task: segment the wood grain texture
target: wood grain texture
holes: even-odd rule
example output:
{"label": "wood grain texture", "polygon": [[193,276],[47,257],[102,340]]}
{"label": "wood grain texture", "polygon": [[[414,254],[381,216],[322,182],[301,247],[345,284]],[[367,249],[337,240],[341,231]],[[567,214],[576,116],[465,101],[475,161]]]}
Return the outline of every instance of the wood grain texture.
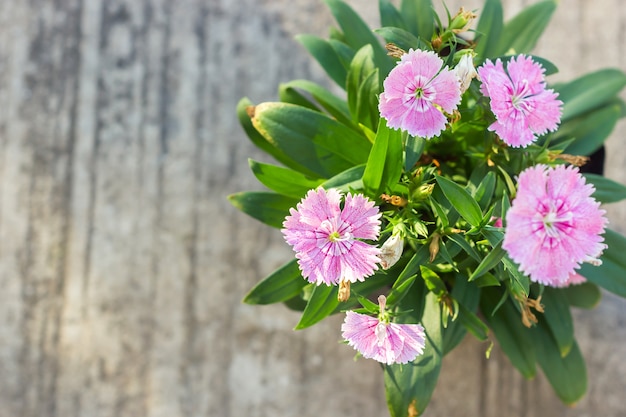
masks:
{"label": "wood grain texture", "polygon": [[[341,316],[304,331],[293,332],[299,316],[281,306],[251,307],[239,302],[249,288],[262,277],[292,257],[277,231],[268,229],[230,207],[225,195],[245,189],[262,189],[248,169],[247,157],[268,160],[246,140],[233,112],[240,97],[247,96],[254,102],[276,100],[278,83],[301,77],[329,86],[328,78],[292,37],[303,32],[325,36],[333,19],[320,0],[40,0],[20,1],[0,0],[0,376],[0,417],[277,416],[379,416],[387,414],[379,366],[371,361],[353,361],[353,350],[339,343]],[[622,392],[626,382],[626,301],[607,295],[597,310],[575,312],[577,336],[589,365],[590,393],[572,410],[559,404],[543,377],[524,382],[496,347],[490,360],[483,359],[486,346],[470,339],[445,359],[443,374],[427,415],[623,416]],[[626,46],[620,40],[625,29],[626,11],[619,0],[562,1],[537,51],[562,69],[553,80],[566,80],[607,65],[626,69]],[[622,121],[608,143],[607,176],[626,183],[625,125]],[[349,1],[374,27],[378,26],[376,1]],[[621,203],[608,208],[613,228],[626,233],[626,205]],[[505,0],[505,13],[510,17],[530,0]],[[482,1],[447,1],[449,8],[479,8]]]}

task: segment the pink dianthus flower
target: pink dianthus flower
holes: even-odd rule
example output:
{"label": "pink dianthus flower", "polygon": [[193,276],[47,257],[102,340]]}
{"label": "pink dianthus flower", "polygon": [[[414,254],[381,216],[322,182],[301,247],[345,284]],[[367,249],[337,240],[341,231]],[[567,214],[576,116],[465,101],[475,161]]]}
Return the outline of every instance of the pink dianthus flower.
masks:
{"label": "pink dianthus flower", "polygon": [[477,70],[482,83],[481,91],[485,96],[490,98],[491,109],[496,117],[496,121],[488,127],[490,131],[494,131],[504,142],[513,147],[525,147],[536,140],[537,136],[556,130],[560,121],[562,101],[557,100],[558,94],[551,89],[547,89],[544,77],[544,68],[529,57],[522,55],[511,58],[505,68],[500,58],[494,63],[489,60]]}
{"label": "pink dianthus flower", "polygon": [[506,226],[503,247],[514,261],[519,264],[520,270],[528,275],[532,281],[551,286],[559,287],[567,284],[583,262],[588,262],[596,265],[600,263],[599,257],[606,246],[601,235],[607,223],[604,210],[600,209],[598,201],[591,197],[595,187],[586,183],[585,179],[576,168],[561,165],[551,168],[544,165],[536,165],[525,170],[519,174],[517,195],[506,215]]}
{"label": "pink dianthus flower", "polygon": [[294,248],[303,277],[309,281],[318,285],[324,283],[328,285],[337,284],[341,281],[357,282],[362,281],[376,270],[380,249],[358,239],[377,239],[380,231],[380,213],[374,203],[361,194],[346,194],[343,210],[341,207],[341,193],[335,189],[326,190],[320,187],[316,190],[310,190],[297,206],[297,210],[292,208],[284,222],[282,232],[288,244]]}
{"label": "pink dianthus flower", "polygon": [[379,318],[348,311],[341,329],[343,337],[347,340],[349,345],[353,347],[365,357],[389,365],[396,363],[404,364],[413,360],[422,353],[425,346],[425,335],[423,327],[418,324],[398,324],[389,322],[384,311],[386,299],[382,294],[378,299],[380,308]]}
{"label": "pink dianthus flower", "polygon": [[384,91],[380,96],[379,108],[381,116],[387,120],[387,125],[392,128],[399,128],[406,131],[413,136],[429,138],[439,135],[445,127],[447,121],[446,117],[442,112],[452,113],[457,107],[461,98],[459,79],[453,71],[443,66],[443,61],[433,51],[411,50],[403,56],[384,81]]}

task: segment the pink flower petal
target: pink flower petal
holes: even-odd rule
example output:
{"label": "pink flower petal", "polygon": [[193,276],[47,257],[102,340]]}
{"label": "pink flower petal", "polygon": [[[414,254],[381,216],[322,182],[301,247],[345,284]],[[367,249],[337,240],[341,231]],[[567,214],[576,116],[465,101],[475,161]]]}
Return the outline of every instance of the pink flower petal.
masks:
{"label": "pink flower petal", "polygon": [[372,202],[362,195],[347,194],[343,211],[341,207],[341,194],[335,189],[326,190],[319,188],[315,190],[310,190],[297,206],[297,210],[291,209],[283,224],[282,232],[287,243],[293,247],[303,277],[309,281],[318,285],[324,284],[328,285],[337,284],[342,280],[353,282],[362,281],[376,271],[380,249],[357,239],[377,239],[380,231],[380,214],[378,208]]}
{"label": "pink flower petal", "polygon": [[497,120],[488,129],[494,131],[504,142],[513,147],[525,147],[536,140],[537,136],[556,130],[560,122],[562,101],[557,100],[557,94],[552,90],[546,89],[544,77],[544,69],[530,57],[521,55],[511,58],[505,69],[503,64],[499,58],[495,64],[489,60],[477,70],[481,81],[481,91],[483,95],[490,98],[491,109]]}
{"label": "pink flower petal", "polygon": [[592,198],[593,188],[575,168],[561,165],[553,168],[542,165],[538,165],[525,170],[519,175],[517,195],[506,216],[506,227],[503,247],[524,273],[533,281],[552,286],[563,286],[583,262],[594,262],[601,254],[605,247],[602,236],[607,223],[604,210],[600,209],[599,203]]}
{"label": "pink flower petal", "polygon": [[342,334],[350,346],[354,347],[363,357],[375,360],[388,365],[396,363],[408,363],[423,353],[425,342],[425,335],[423,327],[418,324],[409,324],[385,323],[376,318],[366,315],[348,311],[342,326]]}
{"label": "pink flower petal", "polygon": [[447,120],[441,109],[448,113],[454,112],[461,99],[459,79],[454,72],[443,65],[443,61],[433,51],[424,51],[419,49],[410,51],[402,56],[401,60],[384,81],[383,85],[384,91],[380,96],[379,108],[381,116],[386,119],[389,127],[404,130],[414,136],[429,138],[439,135],[445,128]]}

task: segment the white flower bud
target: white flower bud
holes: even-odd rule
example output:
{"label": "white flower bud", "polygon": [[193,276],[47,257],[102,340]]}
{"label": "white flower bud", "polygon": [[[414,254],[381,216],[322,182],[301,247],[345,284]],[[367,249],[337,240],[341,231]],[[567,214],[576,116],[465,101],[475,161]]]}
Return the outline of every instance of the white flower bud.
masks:
{"label": "white flower bud", "polygon": [[461,93],[464,93],[469,87],[472,79],[478,75],[473,62],[473,57],[471,53],[463,54],[459,62],[454,69],[455,73],[459,79],[460,83],[460,87]]}
{"label": "white flower bud", "polygon": [[379,256],[380,260],[380,264],[382,268],[386,270],[392,266],[398,261],[402,254],[403,250],[404,242],[402,238],[399,234],[395,234],[388,238],[381,247],[381,251]]}

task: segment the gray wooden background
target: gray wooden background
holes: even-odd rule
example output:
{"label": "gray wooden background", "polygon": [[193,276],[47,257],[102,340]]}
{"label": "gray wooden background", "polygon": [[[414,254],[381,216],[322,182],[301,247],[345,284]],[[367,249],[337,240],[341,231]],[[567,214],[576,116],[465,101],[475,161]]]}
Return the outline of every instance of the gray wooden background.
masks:
{"label": "gray wooden background", "polygon": [[[386,408],[379,366],[370,360],[353,361],[354,351],[339,343],[341,316],[301,332],[292,331],[299,317],[282,306],[254,307],[242,305],[240,299],[256,281],[292,256],[279,232],[262,226],[229,206],[225,195],[244,189],[261,189],[247,168],[247,157],[266,160],[246,139],[235,118],[235,104],[244,94],[256,102],[275,100],[278,83],[302,77],[329,85],[328,79],[292,37],[301,31],[325,36],[332,17],[320,0],[0,0],[0,417],[159,416],[261,417],[385,416]],[[524,382],[495,348],[491,360],[483,359],[486,346],[469,339],[445,360],[443,374],[427,416],[623,416],[626,379],[626,301],[608,295],[596,310],[576,312],[577,335],[589,365],[590,392],[574,409],[560,405],[544,378]],[[566,80],[595,69],[612,66],[626,70],[625,11],[622,0],[563,0],[537,52],[557,64],[562,72],[552,80]],[[607,176],[626,183],[625,123],[621,123],[609,142]],[[626,233],[626,204],[608,207],[613,228]],[[351,0],[351,4],[377,26],[376,0]],[[512,15],[530,0],[505,0],[506,16]],[[481,0],[463,2],[466,8],[479,8]],[[453,12],[463,3],[447,0]]]}

